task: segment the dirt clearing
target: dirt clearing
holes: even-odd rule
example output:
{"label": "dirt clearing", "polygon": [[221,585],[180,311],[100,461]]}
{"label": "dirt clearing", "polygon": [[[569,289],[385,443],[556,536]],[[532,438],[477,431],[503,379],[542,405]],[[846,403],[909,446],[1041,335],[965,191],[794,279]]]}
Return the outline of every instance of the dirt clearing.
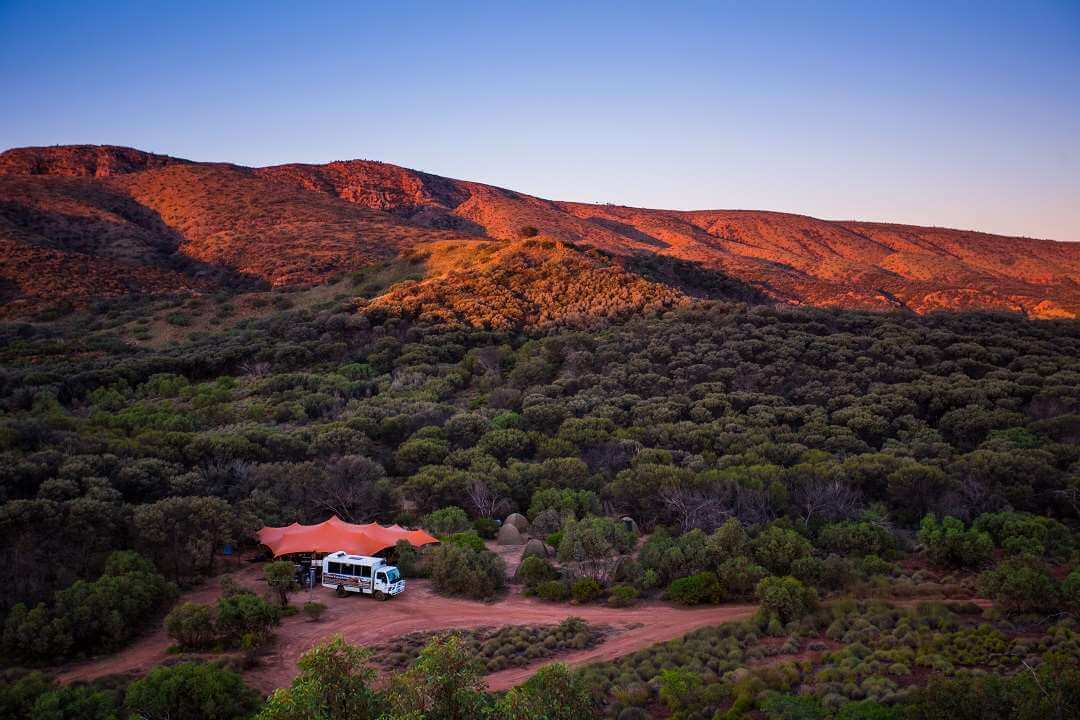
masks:
{"label": "dirt clearing", "polygon": [[[629,652],[681,636],[700,627],[750,618],[757,608],[753,605],[730,605],[687,609],[658,602],[644,602],[632,608],[616,609],[601,605],[574,606],[541,602],[524,596],[514,587],[503,599],[488,603],[438,596],[427,581],[410,579],[406,593],[384,602],[361,596],[336,597],[332,590],[321,588],[294,593],[290,601],[299,606],[311,598],[329,606],[320,622],[311,622],[301,615],[285,618],[258,666],[244,673],[247,681],[264,694],[289,683],[297,673],[296,663],[300,656],[319,640],[339,634],[352,643],[372,647],[409,632],[473,627],[557,623],[573,615],[595,624],[608,624],[619,631],[599,646],[488,675],[490,690],[506,689],[527,679],[541,665],[558,660],[574,665],[617,658]],[[143,673],[174,657],[167,652],[171,642],[161,625],[118,653],[63,668],[57,675],[62,682],[93,679],[117,673]],[[220,576],[203,587],[184,595],[180,601],[213,602],[220,593]],[[261,590],[261,566],[250,566],[232,575],[241,585]]]}

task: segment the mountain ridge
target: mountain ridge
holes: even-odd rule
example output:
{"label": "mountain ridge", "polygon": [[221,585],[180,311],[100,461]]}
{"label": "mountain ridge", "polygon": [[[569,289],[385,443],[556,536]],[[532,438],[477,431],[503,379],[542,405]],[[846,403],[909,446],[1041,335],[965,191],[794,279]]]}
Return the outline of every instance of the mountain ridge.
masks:
{"label": "mountain ridge", "polygon": [[[667,210],[544,199],[516,191],[368,160],[337,161],[320,165],[299,163],[253,168],[225,163],[203,163],[116,146],[58,146],[13,149],[0,154],[0,237],[5,243],[3,257],[27,255],[29,246],[116,262],[114,245],[122,239],[130,254],[119,260],[189,276],[197,266],[202,279],[236,277],[277,286],[309,284],[411,251],[428,243],[513,242],[536,236],[558,243],[550,247],[594,248],[617,258],[664,256],[749,285],[775,302],[873,310],[904,308],[916,312],[980,309],[1008,311],[1041,318],[1076,317],[1080,310],[1080,244],[959,230],[854,220],[832,221],[783,212],[746,210]],[[20,272],[0,257],[0,276],[12,297],[36,297],[23,261]],[[87,288],[73,287],[68,296],[91,297]],[[125,196],[139,207],[123,209]],[[52,283],[49,295],[66,295]]]}

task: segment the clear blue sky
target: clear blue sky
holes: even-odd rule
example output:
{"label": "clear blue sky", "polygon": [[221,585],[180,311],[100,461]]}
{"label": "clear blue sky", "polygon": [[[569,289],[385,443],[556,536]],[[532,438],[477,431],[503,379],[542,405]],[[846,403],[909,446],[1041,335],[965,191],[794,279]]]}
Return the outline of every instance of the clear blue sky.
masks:
{"label": "clear blue sky", "polygon": [[828,218],[856,218],[943,225],[1080,242],[1080,0],[1034,2],[670,3],[516,2],[470,3],[361,0],[331,3],[0,2],[0,146],[88,143],[123,144],[184,157],[256,165],[362,157],[492,183],[551,198],[612,202],[650,207],[777,209]]}

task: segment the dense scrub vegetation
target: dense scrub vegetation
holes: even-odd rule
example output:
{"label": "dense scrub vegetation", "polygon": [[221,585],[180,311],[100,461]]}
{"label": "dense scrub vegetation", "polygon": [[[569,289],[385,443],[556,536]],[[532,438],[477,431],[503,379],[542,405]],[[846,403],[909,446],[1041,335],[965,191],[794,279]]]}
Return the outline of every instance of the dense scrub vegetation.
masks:
{"label": "dense scrub vegetation", "polygon": [[214,606],[190,602],[184,603],[173,609],[164,620],[167,634],[176,642],[177,649],[192,651],[241,647],[247,649],[256,647],[267,638],[280,619],[281,611],[251,591],[242,590],[222,595]]}
{"label": "dense scrub vegetation", "polygon": [[[484,692],[482,677],[497,655],[485,662],[483,647],[497,639],[516,637],[522,629],[510,627],[486,637],[462,632],[433,636],[421,649],[419,637],[407,639],[403,659],[357,647],[336,638],[321,642],[300,658],[300,673],[290,687],[277,690],[258,710],[258,719],[379,718],[386,720],[476,718],[498,720],[611,718],[629,720],[659,716],[687,720],[748,717],[859,720],[1074,718],[1080,707],[1080,636],[1071,622],[1053,624],[1039,637],[1006,620],[981,617],[979,609],[964,605],[924,604],[912,609],[844,601],[789,621],[777,636],[769,631],[767,617],[698,630],[680,639],[574,671],[560,664],[544,666],[526,683],[500,696]],[[155,669],[143,679],[59,687],[40,672],[23,674],[0,686],[0,709],[10,718],[114,718],[126,709],[132,716],[229,719],[249,717],[260,705],[237,674],[219,665],[187,662]],[[386,683],[376,683],[376,660],[389,661],[397,669]],[[543,635],[553,638],[569,626]]]}
{"label": "dense scrub vegetation", "polygon": [[68,587],[55,593],[51,604],[39,603],[31,609],[19,602],[7,613],[0,642],[4,657],[10,662],[18,661],[33,664],[69,656],[86,656],[118,649],[176,597],[176,588],[155,571],[152,563],[133,551],[115,551],[106,559],[101,576],[93,581],[79,580]]}
{"label": "dense scrub vegetation", "polygon": [[376,649],[373,659],[387,668],[400,669],[412,664],[424,647],[435,637],[450,635],[460,637],[466,650],[473,656],[483,661],[486,671],[493,672],[515,666],[524,666],[563,652],[585,649],[601,643],[611,631],[610,627],[591,625],[578,618],[570,617],[557,625],[505,626],[500,628],[484,627],[461,630],[410,633],[397,638]]}
{"label": "dense scrub vegetation", "polygon": [[[543,600],[626,605],[651,594],[687,605],[738,600],[762,602],[759,632],[781,638],[791,624],[829,612],[820,602],[844,594],[982,594],[995,600],[1003,622],[1050,622],[1080,611],[1076,532],[1080,502],[1080,324],[980,314],[918,317],[707,304],[585,332],[513,333],[358,315],[350,303],[335,300],[237,323],[228,331],[154,349],[127,344],[114,330],[138,317],[138,303],[103,304],[87,317],[0,326],[0,549],[5,661],[29,665],[118,647],[174,598],[174,589],[211,573],[224,544],[248,544],[259,525],[322,521],[332,512],[351,522],[382,521],[427,526],[445,542],[420,555],[398,548],[403,573],[429,575],[440,592],[486,598],[504,589],[503,561],[482,546],[509,511],[524,512],[546,549],[523,564],[517,578]],[[275,608],[240,597],[220,606],[174,608],[170,624],[183,647],[243,647],[259,641],[276,621]],[[886,675],[888,691],[862,695],[896,705],[911,674]],[[130,623],[76,620],[102,604]],[[762,680],[781,697],[808,685],[802,673],[786,684]],[[838,710],[825,694],[812,700],[823,714]],[[667,704],[675,689],[642,702]],[[683,677],[669,687],[698,685]],[[634,525],[649,534],[640,545]]]}
{"label": "dense scrub vegetation", "polygon": [[[243,538],[251,523],[319,519],[333,511],[350,520],[395,519],[401,493],[426,512],[454,504],[477,516],[492,513],[498,500],[527,511],[537,488],[587,489],[646,527],[662,522],[711,531],[732,515],[751,525],[786,515],[810,525],[850,518],[867,503],[884,503],[891,522],[913,526],[930,510],[969,521],[982,512],[1009,508],[1060,517],[1076,517],[1078,504],[1076,432],[1080,421],[1080,326],[977,315],[924,318],[714,306],[613,327],[593,334],[572,333],[538,337],[368,321],[333,303],[319,311],[288,312],[160,352],[132,348],[108,333],[65,334],[63,326],[11,325],[3,327],[2,429],[5,548],[20,539],[38,552],[79,545],[80,556],[36,574],[8,566],[16,597],[24,600],[93,573],[108,550],[128,543],[160,552],[163,568],[179,580],[208,570],[214,546]],[[176,515],[196,520],[176,529],[169,520]]]}
{"label": "dense scrub vegetation", "polygon": [[[479,246],[474,241],[463,246],[444,248],[430,247],[429,268],[450,265],[440,254],[460,254],[464,246],[469,264],[414,282],[403,282],[373,301],[370,309],[437,322],[450,322],[502,329],[520,327],[593,326],[605,320],[631,317],[642,313],[689,304],[690,298],[677,287],[651,281],[625,269],[612,255],[601,250],[578,247],[544,237]],[[729,288],[715,280],[717,295]],[[742,284],[730,280],[732,291]],[[700,276],[715,275],[699,269]]]}
{"label": "dense scrub vegetation", "polygon": [[[1007,621],[985,622],[976,608],[927,604],[908,610],[883,605],[846,602],[795,618],[771,633],[764,615],[755,621],[702,629],[677,640],[584,669],[581,675],[609,717],[633,718],[659,703],[677,718],[737,718],[757,709],[770,718],[815,718],[1038,717],[1036,707],[1048,717],[1060,717],[1058,703],[1071,712],[1080,709],[1080,637],[1073,622],[1052,626],[1044,636],[1035,639]],[[994,704],[981,701],[964,708],[948,695],[951,688],[964,688],[967,696],[976,695],[981,687],[998,695],[1021,692],[1023,699],[1004,703],[990,715],[978,714]],[[1039,697],[1038,684],[1054,677],[1056,683],[1044,697]],[[927,673],[935,678],[928,688],[922,685]],[[1041,668],[1033,677],[1029,668]]]}

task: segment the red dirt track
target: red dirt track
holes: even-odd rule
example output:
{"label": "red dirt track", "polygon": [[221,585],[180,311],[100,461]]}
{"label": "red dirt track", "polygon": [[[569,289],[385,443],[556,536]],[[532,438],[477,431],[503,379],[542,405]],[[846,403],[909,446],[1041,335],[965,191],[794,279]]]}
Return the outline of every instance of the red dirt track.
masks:
{"label": "red dirt track", "polygon": [[[311,622],[301,615],[285,618],[277,632],[277,638],[260,659],[259,665],[246,673],[247,682],[265,694],[288,684],[297,672],[296,663],[300,656],[320,639],[339,634],[352,643],[374,646],[405,633],[467,627],[557,623],[570,616],[578,616],[591,623],[611,625],[617,632],[598,647],[563,655],[555,659],[575,665],[602,660],[609,660],[656,643],[679,637],[697,628],[750,618],[757,608],[753,605],[734,605],[697,608],[682,608],[652,601],[624,609],[613,609],[602,605],[574,606],[546,603],[522,596],[515,588],[498,602],[486,603],[438,596],[427,581],[410,580],[407,592],[385,603],[357,595],[339,599],[331,590],[319,587],[311,591],[310,598],[327,604],[328,610],[319,622]],[[84,681],[120,673],[143,673],[175,656],[166,652],[171,643],[162,626],[116,654],[66,667],[57,674],[61,682]],[[554,660],[546,658],[528,666],[501,671],[488,676],[489,690],[503,690],[524,681],[539,667]],[[219,577],[204,587],[184,595],[180,601],[209,602],[221,592]],[[232,576],[244,585],[258,588],[262,567],[253,565]],[[307,591],[293,594],[292,602],[300,606],[309,599]]]}

